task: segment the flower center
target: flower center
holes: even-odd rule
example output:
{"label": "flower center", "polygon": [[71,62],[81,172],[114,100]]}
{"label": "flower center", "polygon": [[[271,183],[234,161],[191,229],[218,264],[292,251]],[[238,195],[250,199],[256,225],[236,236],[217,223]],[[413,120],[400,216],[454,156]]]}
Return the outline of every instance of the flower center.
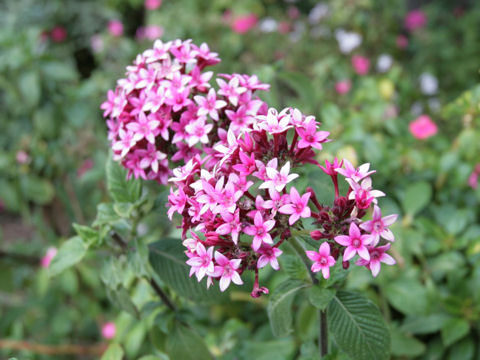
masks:
{"label": "flower center", "polygon": [[358,239],[353,239],[352,244],[352,246],[356,248],[360,247],[361,243],[362,242]]}

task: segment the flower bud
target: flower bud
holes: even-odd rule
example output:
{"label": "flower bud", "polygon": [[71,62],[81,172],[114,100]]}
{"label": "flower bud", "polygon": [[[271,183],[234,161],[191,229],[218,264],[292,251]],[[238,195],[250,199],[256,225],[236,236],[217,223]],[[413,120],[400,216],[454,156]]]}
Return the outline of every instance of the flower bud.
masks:
{"label": "flower bud", "polygon": [[349,268],[350,264],[350,262],[348,261],[343,261],[342,264],[343,269],[347,270]]}
{"label": "flower bud", "polygon": [[310,234],[311,238],[315,240],[319,240],[323,238],[323,233],[319,230],[314,230],[310,232]]}

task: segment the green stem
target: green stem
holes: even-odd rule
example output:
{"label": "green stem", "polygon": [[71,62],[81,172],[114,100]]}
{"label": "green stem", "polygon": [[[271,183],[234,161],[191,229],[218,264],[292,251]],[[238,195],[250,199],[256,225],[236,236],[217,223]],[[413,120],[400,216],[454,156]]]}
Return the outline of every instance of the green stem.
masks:
{"label": "green stem", "polygon": [[[320,358],[328,354],[328,333],[327,318],[327,314],[326,310],[319,310],[319,321],[320,325],[318,342]],[[309,273],[313,285],[318,285],[319,282],[315,275],[310,268],[310,261],[306,255],[305,250],[301,243],[294,237],[289,238],[289,243],[294,249],[300,257],[302,261],[306,267]]]}

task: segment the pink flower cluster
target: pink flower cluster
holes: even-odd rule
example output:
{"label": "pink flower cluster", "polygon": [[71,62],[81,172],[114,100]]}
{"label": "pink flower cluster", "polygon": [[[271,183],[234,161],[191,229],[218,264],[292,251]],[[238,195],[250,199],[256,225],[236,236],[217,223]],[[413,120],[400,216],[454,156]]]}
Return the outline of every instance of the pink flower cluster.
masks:
{"label": "pink flower cluster", "polygon": [[213,75],[213,71],[203,71],[207,67],[217,64],[220,60],[216,53],[210,51],[206,43],[199,46],[193,44],[191,40],[183,41],[177,40],[165,43],[157,39],[152,48],[138,55],[133,65],[127,67],[126,78],[118,80],[116,89],[108,92],[108,99],[101,106],[107,119],[107,123],[114,159],[121,162],[131,177],[155,180],[162,184],[166,183],[173,167],[169,162],[188,161],[198,154],[209,151],[220,139],[225,138],[227,129],[231,129],[236,134],[267,106],[253,94],[258,90],[267,90],[269,86],[259,82],[257,77],[237,74],[230,75],[222,74],[216,81],[220,89],[217,91],[211,87],[210,81]]}

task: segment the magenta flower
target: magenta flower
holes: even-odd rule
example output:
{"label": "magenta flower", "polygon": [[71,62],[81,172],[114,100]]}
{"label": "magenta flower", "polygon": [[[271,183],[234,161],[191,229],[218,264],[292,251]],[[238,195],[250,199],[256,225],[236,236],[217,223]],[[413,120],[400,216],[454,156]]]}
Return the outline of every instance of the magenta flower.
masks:
{"label": "magenta flower", "polygon": [[200,116],[206,115],[208,114],[213,120],[218,121],[219,119],[218,114],[218,110],[226,106],[228,104],[222,100],[217,100],[216,93],[214,89],[210,89],[206,97],[200,96],[198,95],[194,97],[195,100],[199,106],[197,114]]}
{"label": "magenta flower", "polygon": [[108,30],[111,35],[117,37],[119,37],[123,35],[124,28],[122,22],[118,20],[113,20],[108,23]]}
{"label": "magenta flower", "polygon": [[329,132],[325,131],[317,131],[317,123],[315,119],[312,119],[306,124],[304,129],[300,128],[297,131],[301,139],[298,143],[298,148],[302,149],[303,148],[312,147],[321,150],[322,148],[321,143],[326,142]]}
{"label": "magenta flower", "polygon": [[239,210],[238,208],[233,214],[227,211],[222,211],[220,214],[224,223],[217,228],[216,232],[221,235],[225,235],[230,234],[232,237],[232,241],[237,245],[239,235],[242,228],[242,224],[240,223]]}
{"label": "magenta flower", "polygon": [[291,203],[282,206],[278,211],[283,214],[290,214],[289,221],[289,225],[293,225],[295,222],[301,218],[307,218],[311,216],[311,211],[307,204],[310,198],[311,194],[312,193],[308,192],[300,197],[298,191],[292,186],[290,190],[290,199]]}
{"label": "magenta flower", "polygon": [[112,146],[112,148],[117,155],[119,152],[119,157],[122,158],[125,156],[136,143],[134,139],[134,134],[130,132],[127,132],[120,128],[118,136],[119,135],[120,140],[114,142]]}
{"label": "magenta flower", "polygon": [[335,89],[338,94],[343,95],[347,94],[350,91],[351,87],[351,82],[348,80],[344,80],[342,81],[338,81],[335,85]]}
{"label": "magenta flower", "polygon": [[214,272],[213,277],[220,277],[219,287],[222,292],[226,290],[230,284],[232,282],[238,285],[244,284],[237,270],[240,266],[241,262],[241,259],[234,259],[230,260],[219,252],[215,250],[215,260],[217,264]]}
{"label": "magenta flower", "polygon": [[127,124],[126,128],[134,133],[133,139],[136,141],[141,141],[144,137],[149,143],[154,144],[155,142],[155,137],[157,134],[156,130],[160,124],[160,121],[149,118],[143,112],[139,112],[139,116],[137,121]]}
{"label": "magenta flower", "polygon": [[256,26],[258,22],[258,17],[254,14],[251,14],[243,16],[237,17],[234,21],[232,25],[232,30],[237,33],[239,34],[243,34],[247,32],[251,29]]}
{"label": "magenta flower", "polygon": [[205,144],[209,141],[208,137],[208,133],[212,130],[213,124],[205,124],[205,118],[200,117],[194,121],[189,123],[185,128],[186,132],[190,135],[187,142],[189,146],[193,146],[199,142]]}
{"label": "magenta flower", "polygon": [[357,74],[362,76],[367,74],[369,70],[370,66],[370,62],[369,59],[363,56],[358,55],[354,55],[351,60],[352,65],[354,69]]}
{"label": "magenta flower", "polygon": [[370,260],[360,259],[356,263],[356,265],[365,266],[371,270],[373,276],[376,277],[380,271],[382,262],[388,265],[394,265],[396,262],[393,257],[385,253],[390,249],[390,244],[386,244],[386,245],[378,247],[368,247],[369,252],[370,256]]}
{"label": "magenta flower", "polygon": [[405,18],[405,26],[407,30],[412,31],[419,29],[425,26],[426,22],[427,22],[427,18],[425,14],[422,10],[413,10],[408,13]]}
{"label": "magenta flower", "polygon": [[217,82],[220,88],[218,94],[222,95],[228,98],[228,99],[234,106],[238,105],[240,95],[248,90],[244,87],[240,86],[238,77],[234,77],[230,79],[228,83],[222,79],[217,79]]}
{"label": "magenta flower", "polygon": [[349,229],[349,235],[339,235],[334,238],[336,242],[343,246],[346,246],[343,256],[343,261],[347,261],[354,257],[356,253],[362,258],[368,261],[370,260],[369,252],[366,245],[370,245],[373,239],[370,235],[362,235],[357,225],[353,222],[352,222]]}
{"label": "magenta flower", "polygon": [[407,37],[403,35],[399,35],[396,40],[396,44],[399,49],[403,49],[407,48],[409,42]]}
{"label": "magenta flower", "polygon": [[214,272],[213,253],[214,247],[209,247],[207,251],[203,244],[199,242],[196,246],[195,252],[190,255],[191,257],[185,262],[191,266],[189,277],[195,274],[199,282],[204,276],[208,274],[209,275]]}
{"label": "magenta flower", "polygon": [[421,115],[415,120],[409,124],[409,129],[411,133],[415,138],[420,139],[426,139],[436,134],[438,130],[437,126],[431,119],[428,115]]}
{"label": "magenta flower", "polygon": [[379,241],[381,237],[389,241],[394,241],[394,236],[390,229],[387,227],[391,225],[397,220],[398,215],[395,214],[386,216],[382,218],[381,209],[375,204],[372,219],[361,224],[360,223],[360,228],[371,233],[373,241],[372,245],[376,245]]}
{"label": "magenta flower", "polygon": [[60,43],[65,41],[67,37],[67,33],[66,29],[62,26],[56,26],[51,30],[50,35],[52,40],[57,43]]}
{"label": "magenta flower", "polygon": [[327,174],[327,175],[336,177],[337,175],[337,171],[335,171],[343,166],[343,164],[344,160],[343,160],[339,162],[337,158],[334,158],[334,160],[331,164],[328,160],[325,160],[325,167],[319,165],[319,168]]}
{"label": "magenta flower", "polygon": [[370,177],[366,177],[368,178],[363,179],[361,183],[356,182],[350,178],[346,178],[346,180],[350,186],[353,191],[349,193],[348,200],[356,200],[356,205],[361,209],[365,209],[369,207],[372,202],[376,205],[377,201],[375,198],[385,196],[384,192],[377,190],[372,190],[372,182]]}
{"label": "magenta flower", "polygon": [[162,3],[162,0],[145,0],[144,5],[146,9],[150,10],[154,10],[160,7]]}
{"label": "magenta flower", "polygon": [[116,328],[115,323],[111,322],[108,322],[103,324],[101,329],[102,337],[105,339],[111,339],[115,337],[116,332]]}
{"label": "magenta flower", "polygon": [[51,262],[56,255],[58,251],[55,247],[52,247],[48,248],[46,253],[41,259],[40,265],[44,268],[48,268],[49,267]]}
{"label": "magenta flower", "polygon": [[314,262],[311,267],[311,271],[315,273],[321,271],[324,278],[328,279],[330,275],[330,267],[335,266],[335,260],[333,256],[330,256],[330,246],[328,242],[323,242],[319,248],[319,252],[313,251],[305,251],[308,258]]}
{"label": "magenta flower", "polygon": [[290,124],[290,116],[283,112],[279,114],[275,109],[271,108],[266,116],[260,116],[257,118],[264,121],[259,123],[259,127],[272,134],[281,133],[287,130],[292,127]]}
{"label": "magenta flower", "polygon": [[271,243],[272,245],[273,241],[269,232],[275,225],[275,220],[270,220],[264,221],[261,212],[257,211],[254,218],[254,225],[248,226],[244,229],[245,233],[251,236],[254,236],[253,240],[252,245],[253,250],[257,251],[263,243]]}
{"label": "magenta flower", "polygon": [[282,250],[281,250],[276,247],[274,247],[264,244],[259,248],[258,253],[262,255],[258,258],[257,267],[259,269],[265,267],[269,262],[270,264],[274,270],[279,270],[279,264],[277,258],[283,253]]}
{"label": "magenta flower", "polygon": [[270,189],[278,191],[282,191],[288,183],[295,179],[300,175],[296,174],[290,174],[290,162],[287,162],[278,172],[277,167],[277,161],[271,162],[271,166],[267,166],[265,169],[267,177],[265,182],[258,187],[261,189]]}

